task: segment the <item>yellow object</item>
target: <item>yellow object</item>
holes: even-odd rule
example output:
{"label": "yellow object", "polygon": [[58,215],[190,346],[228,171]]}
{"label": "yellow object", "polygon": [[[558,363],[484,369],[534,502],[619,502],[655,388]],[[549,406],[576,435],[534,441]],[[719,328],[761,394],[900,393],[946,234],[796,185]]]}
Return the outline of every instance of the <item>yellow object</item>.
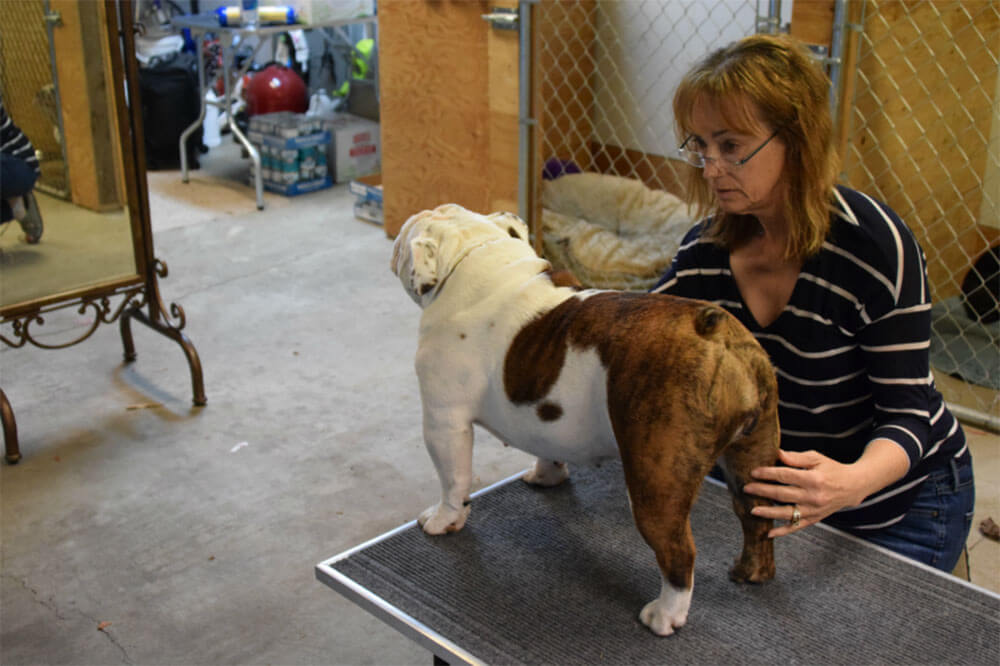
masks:
{"label": "yellow object", "polygon": [[[375,45],[374,39],[370,38],[363,38],[355,44],[355,51],[356,55],[352,60],[352,73],[351,78],[356,79],[365,79],[368,75],[372,53]],[[345,80],[335,92],[333,93],[338,96],[345,97],[349,94],[350,80]]]}
{"label": "yellow object", "polygon": [[372,52],[374,48],[374,39],[370,38],[365,38],[357,42],[355,48],[357,52],[362,57],[353,59],[354,69],[354,78],[362,79],[366,78],[368,73]]}
{"label": "yellow object", "polygon": [[[295,12],[293,8],[286,6],[259,6],[258,11],[258,25],[275,24],[295,24]],[[241,9],[237,6],[229,6],[216,8],[216,13],[221,27],[236,27],[241,25]]]}

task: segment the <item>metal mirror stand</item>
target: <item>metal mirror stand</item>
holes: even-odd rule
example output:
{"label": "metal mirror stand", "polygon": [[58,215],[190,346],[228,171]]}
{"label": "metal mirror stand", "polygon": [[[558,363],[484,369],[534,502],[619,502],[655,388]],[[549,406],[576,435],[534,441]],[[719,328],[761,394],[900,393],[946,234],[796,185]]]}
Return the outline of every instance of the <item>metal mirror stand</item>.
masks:
{"label": "metal mirror stand", "polygon": [[[14,305],[0,310],[0,341],[16,349],[29,343],[43,349],[60,349],[77,344],[90,337],[100,325],[119,321],[126,364],[137,359],[130,322],[134,319],[177,342],[184,351],[191,373],[194,406],[202,406],[207,403],[200,360],[195,347],[182,331],[187,323],[182,307],[173,302],[167,309],[159,293],[158,278],[167,277],[167,266],[154,257],[146,180],[141,104],[133,29],[132,5],[129,0],[105,0],[113,94],[124,161],[124,177],[128,200],[137,274],[95,286]],[[44,315],[50,312],[76,306],[80,315],[90,311],[95,320],[83,334],[66,343],[50,344],[33,337],[31,327],[44,325]],[[12,465],[21,458],[13,408],[0,388],[0,417],[3,429],[6,461]],[[5,333],[8,326],[12,334],[10,338]],[[117,307],[111,303],[120,299]]]}

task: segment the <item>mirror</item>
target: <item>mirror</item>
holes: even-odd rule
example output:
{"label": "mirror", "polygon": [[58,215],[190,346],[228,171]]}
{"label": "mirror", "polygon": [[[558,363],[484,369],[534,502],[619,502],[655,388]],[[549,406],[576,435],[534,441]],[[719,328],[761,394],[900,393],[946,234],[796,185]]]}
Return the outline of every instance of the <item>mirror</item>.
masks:
{"label": "mirror", "polygon": [[69,294],[138,276],[122,149],[114,95],[111,41],[108,37],[107,6],[102,3],[39,0],[6,4],[0,34],[0,94],[9,117],[33,143],[42,172],[33,190],[44,229],[38,244],[29,243],[17,220],[0,225],[0,311]]}
{"label": "mirror", "polygon": [[[40,155],[41,175],[33,190],[44,228],[37,243],[29,242],[16,219],[0,226],[0,342],[14,349],[28,344],[47,349],[61,349],[84,341],[102,325],[118,322],[126,363],[137,359],[130,325],[134,319],[180,344],[191,373],[194,405],[206,405],[201,364],[194,346],[182,331],[187,321],[183,309],[174,302],[167,308],[159,295],[158,278],[167,276],[167,266],[154,257],[146,184],[141,107],[131,1],[25,0],[3,3],[3,21],[0,25],[0,92],[12,121],[27,135]],[[0,419],[3,427],[6,461],[16,463],[20,457],[13,407],[0,386]],[[63,340],[57,323],[52,336],[44,335],[46,323],[62,314],[74,317],[78,325],[66,328],[72,338]]]}

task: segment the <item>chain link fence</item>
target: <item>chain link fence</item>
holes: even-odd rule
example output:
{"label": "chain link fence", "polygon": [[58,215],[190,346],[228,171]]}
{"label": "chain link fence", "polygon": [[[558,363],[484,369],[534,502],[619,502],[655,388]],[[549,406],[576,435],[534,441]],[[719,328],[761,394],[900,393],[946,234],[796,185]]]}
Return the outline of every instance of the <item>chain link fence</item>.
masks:
{"label": "chain link fence", "polygon": [[650,186],[678,193],[679,168],[667,157],[675,152],[671,101],[675,87],[690,65],[708,51],[755,32],[759,20],[758,3],[752,0],[720,0],[713,4],[651,0],[569,0],[539,3],[536,10],[537,52],[536,86],[543,101],[540,122],[543,133],[540,149],[543,159],[557,158],[583,169],[638,179]]}
{"label": "chain link fence", "polygon": [[[1000,378],[1000,323],[970,318],[962,283],[980,285],[979,295],[997,292],[997,275],[977,260],[1000,240],[1000,166],[1000,122],[997,55],[1000,44],[1000,4],[995,2],[867,0],[862,3],[838,3],[832,36],[854,33],[853,46],[829,68],[852,82],[843,100],[831,99],[844,135],[843,182],[887,202],[915,232],[927,255],[933,302],[932,361],[942,389],[966,419],[996,427]],[[688,68],[707,52],[754,32],[773,32],[788,25],[792,3],[722,0],[701,3],[652,0],[563,0],[537,3],[533,17],[535,114],[539,127],[535,160],[545,167],[536,222],[543,231],[543,251],[555,265],[573,270],[585,283],[616,288],[646,289],[662,272],[676,250],[679,231],[693,223],[678,198],[683,192],[671,106],[673,91]],[[580,171],[585,177],[565,180],[559,175]]]}
{"label": "chain link fence", "polygon": [[[568,0],[537,3],[534,14],[536,115],[541,129],[535,158],[544,163],[545,180],[541,189],[539,214],[544,254],[557,266],[570,269],[587,285],[640,290],[650,287],[668,265],[683,232],[693,221],[680,199],[682,166],[672,158],[677,148],[673,126],[672,99],[675,88],[688,68],[708,51],[755,32],[767,18],[761,16],[755,0],[719,0],[713,3],[665,2],[658,0]],[[585,172],[584,178],[558,179],[564,172]]]}
{"label": "chain link fence", "polygon": [[931,358],[938,384],[951,404],[968,410],[964,417],[996,427],[1000,398],[1000,318],[996,298],[1000,283],[995,253],[1000,240],[1000,73],[1000,3],[992,2],[866,0],[854,67],[853,98],[846,105],[848,131],[842,178],[850,185],[888,203],[912,229],[926,253],[933,306]]}
{"label": "chain link fence", "polygon": [[28,137],[38,153],[41,170],[39,188],[58,196],[67,197],[68,187],[56,90],[50,58],[50,41],[45,19],[46,3],[42,0],[4,0],[0,25],[0,92],[9,115]]}

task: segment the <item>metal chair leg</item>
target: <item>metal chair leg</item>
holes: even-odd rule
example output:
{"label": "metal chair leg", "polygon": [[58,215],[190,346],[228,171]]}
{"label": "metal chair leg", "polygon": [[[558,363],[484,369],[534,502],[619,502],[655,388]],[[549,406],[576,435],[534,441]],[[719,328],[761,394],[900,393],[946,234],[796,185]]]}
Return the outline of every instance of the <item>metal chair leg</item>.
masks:
{"label": "metal chair leg", "polygon": [[15,464],[20,460],[21,456],[19,449],[16,422],[12,408],[4,392],[0,388],[0,419],[3,428],[5,447],[5,459],[10,464]]}

